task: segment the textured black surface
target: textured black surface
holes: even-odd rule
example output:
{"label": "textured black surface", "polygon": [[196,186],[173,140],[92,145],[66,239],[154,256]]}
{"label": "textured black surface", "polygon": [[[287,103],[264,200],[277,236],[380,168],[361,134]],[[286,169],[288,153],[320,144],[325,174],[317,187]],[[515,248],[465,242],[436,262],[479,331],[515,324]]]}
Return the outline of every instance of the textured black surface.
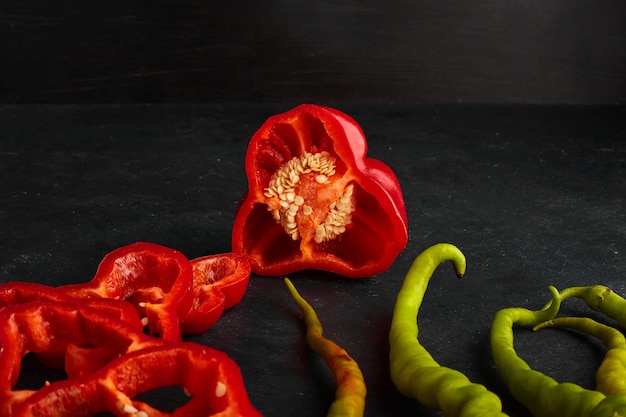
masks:
{"label": "textured black surface", "polygon": [[[620,107],[441,106],[379,105],[329,103],[347,112],[361,124],[370,142],[369,156],[383,160],[395,170],[404,189],[410,224],[410,244],[386,273],[357,281],[319,272],[301,272],[291,277],[300,291],[317,310],[328,337],[345,347],[362,366],[368,388],[366,416],[437,416],[398,394],[389,379],[387,334],[396,293],[413,258],[429,245],[444,241],[456,244],[468,258],[468,271],[464,280],[457,280],[448,265],[442,265],[432,278],[420,315],[420,340],[442,364],[461,370],[501,395],[510,416],[525,417],[529,414],[506,393],[493,366],[488,343],[490,323],[497,309],[512,306],[539,308],[548,298],[547,285],[562,287],[603,283],[626,295],[623,273],[626,268],[626,111]],[[293,104],[0,106],[0,283],[15,280],[34,281],[55,285],[90,280],[103,256],[117,247],[136,241],[150,241],[180,250],[191,258],[230,250],[230,232],[236,204],[246,188],[243,160],[248,139],[269,115],[290,109]],[[323,416],[334,395],[334,383],[323,362],[307,350],[301,317],[280,279],[253,276],[243,302],[226,312],[213,329],[188,339],[224,350],[240,364],[253,403],[267,416]],[[563,331],[547,330],[534,334],[522,329],[516,332],[516,348],[530,365],[559,379],[593,387],[595,369],[604,351],[596,341]],[[44,380],[29,360],[20,383],[26,387]],[[153,395],[159,405],[181,400],[180,389]],[[581,302],[566,302],[563,313],[586,314],[590,312]]]}
{"label": "textured black surface", "polygon": [[0,6],[0,49],[3,54],[0,64],[0,103],[186,102],[229,101],[324,101],[333,100],[441,103],[507,103],[624,104],[626,97],[626,9],[622,0],[556,0],[532,3],[494,0],[471,2],[463,0],[430,1],[420,0],[310,0],[302,3],[286,0],[228,1],[180,0],[83,2],[28,0],[3,0]]}

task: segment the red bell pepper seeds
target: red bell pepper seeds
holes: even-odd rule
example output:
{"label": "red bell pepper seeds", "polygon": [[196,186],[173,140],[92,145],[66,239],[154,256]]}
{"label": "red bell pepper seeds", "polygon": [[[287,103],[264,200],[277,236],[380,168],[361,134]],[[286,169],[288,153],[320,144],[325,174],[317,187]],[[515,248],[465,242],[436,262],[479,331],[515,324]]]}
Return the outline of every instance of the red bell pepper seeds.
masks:
{"label": "red bell pepper seeds", "polygon": [[360,126],[349,116],[335,109],[311,104],[303,104],[285,113],[270,117],[251,138],[245,160],[248,188],[238,207],[232,231],[232,246],[234,252],[246,254],[250,260],[252,271],[260,275],[278,276],[305,269],[325,270],[349,277],[367,277],[385,271],[405,247],[408,241],[407,213],[400,185],[392,169],[379,160],[366,157],[367,143]]}

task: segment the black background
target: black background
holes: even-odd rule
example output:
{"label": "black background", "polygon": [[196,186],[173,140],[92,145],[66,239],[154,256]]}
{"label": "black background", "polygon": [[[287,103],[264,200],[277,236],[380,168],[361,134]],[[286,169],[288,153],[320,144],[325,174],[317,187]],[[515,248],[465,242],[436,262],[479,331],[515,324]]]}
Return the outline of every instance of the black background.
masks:
{"label": "black background", "polygon": [[339,1],[236,1],[224,2],[195,0],[167,1],[24,1],[6,0],[0,5],[1,102],[97,102],[292,101],[300,102],[337,100],[433,102],[546,103],[622,103],[626,95],[626,7],[621,0],[579,1],[430,1],[395,0]]}
{"label": "black background", "polygon": [[[459,282],[446,264],[436,271],[420,313],[420,340],[442,364],[461,370],[499,394],[510,416],[526,417],[530,414],[509,396],[498,377],[489,352],[489,326],[497,309],[513,306],[540,308],[547,299],[547,286],[606,284],[626,295],[622,272],[626,269],[626,84],[626,9],[620,1],[491,2],[391,2],[121,2],[3,2],[0,8],[0,253],[0,282],[23,280],[57,285],[90,279],[104,254],[140,239],[176,248],[191,258],[230,250],[230,232],[237,202],[245,190],[244,157],[248,139],[267,117],[306,101],[334,106],[353,116],[362,125],[370,145],[369,155],[392,166],[403,186],[409,218],[409,245],[386,273],[357,281],[320,272],[304,271],[290,278],[317,310],[328,336],[346,348],[361,364],[368,386],[367,417],[438,415],[399,395],[389,380],[387,334],[396,293],[413,258],[429,245],[446,240],[459,246],[468,258],[468,276]],[[300,315],[280,279],[253,276],[246,296],[207,333],[188,338],[224,350],[240,364],[252,402],[267,416],[323,416],[334,395],[334,383],[324,364],[307,349]],[[533,334],[519,328],[515,346],[530,365],[559,379],[594,388],[594,371],[605,350],[594,340],[569,332],[547,330]],[[18,387],[36,387],[59,374],[45,374],[29,360]],[[153,393],[149,400],[167,411],[185,397],[175,389]],[[613,324],[574,300],[563,307],[563,314],[589,315]]]}

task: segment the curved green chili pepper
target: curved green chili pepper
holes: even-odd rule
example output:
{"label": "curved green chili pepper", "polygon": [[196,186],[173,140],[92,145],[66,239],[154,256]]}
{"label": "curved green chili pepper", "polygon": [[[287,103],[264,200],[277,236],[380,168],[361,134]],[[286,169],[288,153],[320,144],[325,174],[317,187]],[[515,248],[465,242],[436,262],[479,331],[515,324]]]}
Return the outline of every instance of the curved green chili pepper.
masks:
{"label": "curved green chili pepper", "polygon": [[583,300],[593,309],[604,314],[617,321],[619,327],[626,330],[626,299],[614,292],[608,287],[601,285],[595,285],[591,286],[585,286],[571,287],[561,291],[560,294],[561,300],[573,297],[579,298]]}
{"label": "curved green chili pepper", "polygon": [[448,417],[460,416],[467,417],[474,416],[478,417],[507,416],[502,411],[501,401],[497,395],[487,390],[483,385],[470,382],[464,374],[456,370],[440,366],[425,348],[418,341],[417,315],[430,279],[437,266],[444,261],[451,261],[458,277],[462,277],[466,268],[466,259],[460,250],[451,244],[439,243],[426,249],[414,261],[407,273],[396,300],[389,337],[390,347],[390,372],[393,383],[403,395],[416,399],[423,405],[432,409],[440,410]]}
{"label": "curved green chili pepper", "polygon": [[553,299],[544,309],[535,311],[522,308],[506,308],[497,312],[491,328],[491,342],[492,354],[498,371],[516,400],[526,406],[534,417],[611,417],[626,416],[626,396],[620,395],[607,396],[599,391],[585,389],[574,383],[560,383],[548,376],[531,368],[526,362],[517,355],[513,345],[514,336],[513,329],[514,325],[531,327],[554,318],[560,308],[561,300],[559,293],[554,287],[549,287]]}
{"label": "curved green chili pepper", "polygon": [[284,281],[293,299],[303,313],[307,329],[306,340],[311,349],[323,359],[332,371],[337,384],[336,398],[328,410],[327,417],[360,417],[364,415],[366,388],[362,372],[354,359],[342,348],[322,335],[323,328],[313,308],[297,291],[295,287],[287,277]]}
{"label": "curved green chili pepper", "polygon": [[560,317],[549,321],[541,323],[535,326],[532,330],[537,330],[548,327],[553,327],[570,328],[595,337],[599,339],[608,350],[607,351],[603,360],[596,373],[596,390],[601,392],[606,395],[626,395],[626,339],[620,331],[610,326],[598,322],[588,317]]}

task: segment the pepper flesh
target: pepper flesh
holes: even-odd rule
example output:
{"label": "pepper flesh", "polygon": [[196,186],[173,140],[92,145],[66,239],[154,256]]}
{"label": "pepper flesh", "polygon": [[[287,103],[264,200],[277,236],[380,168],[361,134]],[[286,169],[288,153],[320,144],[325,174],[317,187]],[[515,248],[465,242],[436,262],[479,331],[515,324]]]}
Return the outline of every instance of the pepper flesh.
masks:
{"label": "pepper flesh", "polygon": [[473,383],[461,372],[440,365],[425,348],[419,343],[417,318],[429,281],[438,265],[445,261],[451,261],[458,277],[462,277],[466,268],[466,258],[456,246],[445,243],[439,243],[424,250],[413,262],[407,273],[395,303],[389,335],[390,351],[389,357],[391,378],[397,389],[405,396],[416,399],[423,405],[432,409],[440,410],[448,417],[462,416],[467,417],[504,417],[501,401],[497,395],[489,391],[481,384]]}
{"label": "pepper flesh", "polygon": [[303,104],[285,113],[270,117],[251,138],[245,160],[248,188],[238,206],[232,233],[233,252],[248,254],[253,272],[262,275],[278,276],[305,269],[324,270],[355,278],[375,275],[387,269],[408,241],[407,215],[400,185],[393,171],[381,161],[366,157],[367,143],[360,127],[351,117],[335,109],[309,104]]}
{"label": "pepper flesh", "polygon": [[[8,307],[13,307],[31,302],[43,300],[70,303],[77,301],[58,288],[36,283],[15,281],[0,285],[0,311]],[[80,350],[74,347],[68,349],[68,346],[61,346],[55,351],[40,352],[36,355],[42,363],[49,367],[61,369],[69,363],[80,363],[94,367],[98,367],[100,363],[113,357],[109,349],[103,347]],[[98,311],[103,314],[110,314],[114,320],[122,320],[139,331],[143,330],[143,325],[135,309],[131,304],[121,300],[105,298],[98,298],[89,300],[89,307]],[[65,370],[71,374],[78,370],[75,365]]]}
{"label": "pepper flesh", "polygon": [[239,303],[244,296],[250,277],[251,270],[249,261],[245,255],[230,253],[219,254],[206,256],[192,260],[191,264],[193,273],[193,302],[181,325],[182,332],[188,334],[201,333],[213,326],[221,316],[223,311]]}
{"label": "pepper flesh", "polygon": [[145,315],[150,333],[168,340],[182,340],[180,323],[191,307],[193,300],[193,291],[192,270],[189,260],[180,252],[157,244],[146,242],[138,242],[117,249],[107,254],[102,260],[93,279],[89,282],[66,285],[60,288],[73,298],[111,298],[131,301],[141,315]]}
{"label": "pepper flesh", "polygon": [[[231,359],[221,352],[203,346],[185,343],[157,346],[143,349],[124,355],[103,368],[87,376],[70,380],[56,382],[42,388],[32,395],[23,406],[10,415],[18,417],[50,415],[50,410],[54,410],[54,417],[75,417],[81,415],[93,415],[100,412],[109,412],[119,417],[136,416],[187,416],[191,417],[204,416],[234,417],[241,416],[260,417],[261,415],[248,401],[244,385],[237,367]],[[137,394],[161,387],[182,385],[191,397],[189,401],[171,413],[162,412],[143,402],[131,400]]]}
{"label": "pepper flesh", "polygon": [[332,341],[323,336],[323,328],[313,307],[300,295],[291,281],[286,277],[284,280],[293,299],[303,313],[307,329],[306,338],[308,344],[315,353],[322,357],[332,371],[338,385],[335,399],[328,410],[327,417],[363,417],[365,407],[366,387],[363,375],[356,361],[342,348]]}
{"label": "pepper flesh", "polygon": [[[130,325],[89,307],[83,302],[64,302],[42,300],[27,303],[4,309],[0,315],[0,416],[53,416],[57,417],[88,416],[100,412],[110,412],[117,416],[170,415],[159,411],[140,401],[132,401],[132,397],[142,392],[161,387],[179,385],[192,395],[190,400],[171,414],[175,416],[261,416],[249,402],[240,372],[235,363],[223,353],[207,347],[188,342],[174,342],[148,336]],[[28,390],[12,391],[20,372],[21,360],[27,352],[45,352],[71,343],[80,346],[105,346],[117,352],[116,357],[99,369],[71,379],[53,382],[36,391]]]}
{"label": "pepper flesh", "polygon": [[[248,259],[245,255],[234,253],[225,253],[205,256],[189,261],[180,252],[152,243],[138,242],[115,250],[106,255],[101,262],[94,278],[89,282],[52,287],[41,284],[24,282],[13,282],[0,285],[0,308],[39,299],[56,300],[88,299],[89,303],[105,307],[108,302],[110,308],[120,308],[129,316],[128,308],[131,304],[121,302],[126,300],[131,302],[137,312],[142,314],[151,334],[171,340],[181,340],[181,331],[188,334],[204,332],[217,322],[224,310],[232,307],[240,302],[247,288],[251,271]],[[133,317],[133,322],[140,320]]]}

